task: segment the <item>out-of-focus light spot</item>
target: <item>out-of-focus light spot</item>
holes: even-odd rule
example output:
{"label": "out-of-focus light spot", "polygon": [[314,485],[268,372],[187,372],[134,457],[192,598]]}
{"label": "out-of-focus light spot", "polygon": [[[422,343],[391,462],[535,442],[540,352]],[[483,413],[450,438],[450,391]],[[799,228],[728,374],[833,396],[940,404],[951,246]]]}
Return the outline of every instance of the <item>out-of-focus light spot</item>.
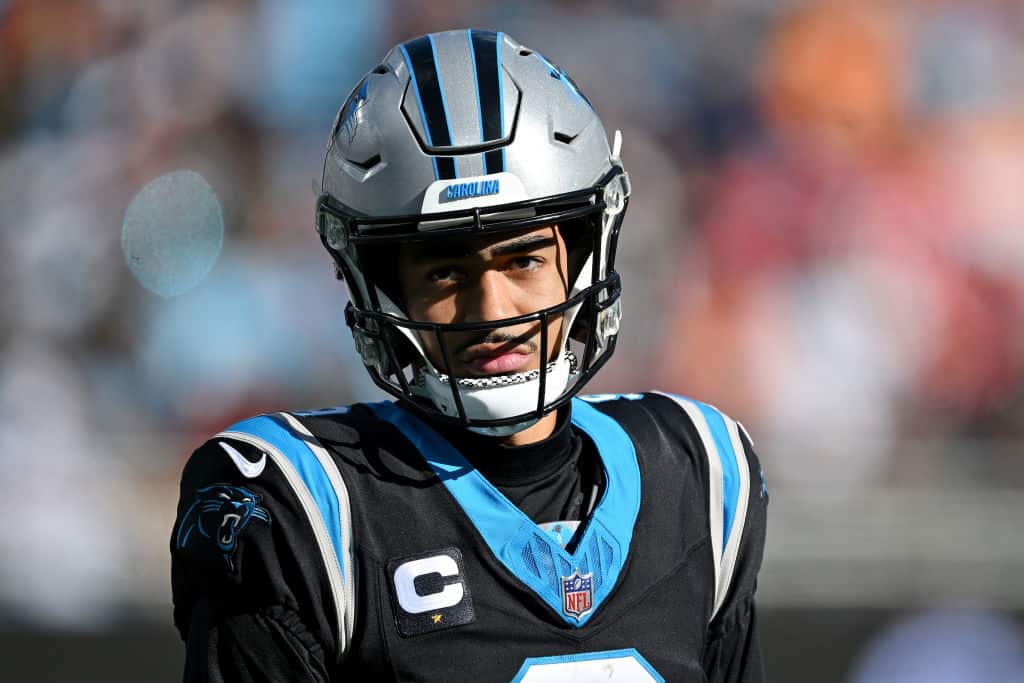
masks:
{"label": "out-of-focus light spot", "polygon": [[130,202],[125,214],[122,230],[122,249],[126,264],[140,285],[161,296],[170,297],[180,295],[199,284],[215,264],[222,248],[224,228],[221,205],[213,189],[201,175],[193,171],[181,170],[160,176],[143,187]]}
{"label": "out-of-focus light spot", "polygon": [[1018,681],[1024,680],[1024,634],[1019,624],[1006,615],[997,612],[936,610],[912,615],[892,625],[879,634],[862,655],[849,679],[850,683],[982,683]]}

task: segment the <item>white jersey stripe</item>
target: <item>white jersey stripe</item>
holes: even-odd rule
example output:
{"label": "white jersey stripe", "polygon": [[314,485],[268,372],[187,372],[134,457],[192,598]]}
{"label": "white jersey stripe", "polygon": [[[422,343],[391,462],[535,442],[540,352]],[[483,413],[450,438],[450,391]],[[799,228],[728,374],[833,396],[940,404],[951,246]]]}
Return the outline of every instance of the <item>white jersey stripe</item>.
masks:
{"label": "white jersey stripe", "polygon": [[720,594],[720,587],[724,525],[724,478],[720,456],[706,420],[698,406],[692,401],[670,394],[662,394],[676,402],[685,411],[696,428],[704,445],[708,460],[709,482],[709,507],[708,511],[715,582],[716,587],[711,618],[716,614],[723,598]]}
{"label": "white jersey stripe", "polygon": [[[749,463],[739,433],[742,426],[715,408],[675,395],[659,392],[676,402],[686,412],[701,438],[708,461],[709,483],[709,522],[715,577],[715,592],[711,620],[717,615],[729,592],[745,525],[749,498],[750,484]],[[723,445],[725,452],[719,449],[701,406],[713,410],[721,416],[725,424],[730,442]],[[738,477],[737,500],[725,501],[725,477],[722,458],[733,458]],[[734,506],[731,529],[725,541],[725,509],[728,504]],[[728,469],[732,469],[733,462],[729,462]]]}
{"label": "white jersey stripe", "polygon": [[742,431],[743,435],[752,446],[754,445],[754,441],[745,427],[741,422],[737,421],[736,422],[741,432]]}
{"label": "white jersey stripe", "polygon": [[718,597],[714,612],[716,614],[730,588],[740,545],[744,530],[749,499],[750,483],[749,463],[738,430],[738,423],[723,414],[724,420],[730,437],[739,475],[739,491],[731,532],[722,557],[722,567],[717,591]]}

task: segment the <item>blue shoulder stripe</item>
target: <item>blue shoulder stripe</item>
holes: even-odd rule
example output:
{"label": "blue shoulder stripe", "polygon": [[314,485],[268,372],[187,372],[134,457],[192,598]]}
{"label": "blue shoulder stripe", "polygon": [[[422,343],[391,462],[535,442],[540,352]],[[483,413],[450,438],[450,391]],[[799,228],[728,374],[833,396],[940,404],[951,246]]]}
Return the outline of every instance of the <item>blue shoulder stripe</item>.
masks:
{"label": "blue shoulder stripe", "polygon": [[740,479],[739,469],[740,465],[725,423],[723,416],[716,408],[697,401],[693,401],[699,408],[708,424],[721,460],[723,479],[723,530],[722,547],[723,551],[728,543],[739,501]]}
{"label": "blue shoulder stripe", "polygon": [[345,568],[341,559],[345,557],[342,536],[338,497],[332,484],[322,465],[300,437],[278,422],[274,417],[265,415],[239,422],[224,431],[248,434],[264,441],[273,446],[286,457],[300,477],[315,503],[343,572]]}
{"label": "blue shoulder stripe", "polygon": [[697,432],[707,458],[708,470],[708,518],[715,574],[715,597],[710,618],[714,618],[729,593],[746,520],[750,481],[749,464],[740,437],[738,424],[712,406],[679,396],[664,393],[682,408]]}
{"label": "blue shoulder stripe", "polygon": [[217,436],[243,441],[263,450],[281,473],[296,496],[309,522],[324,565],[325,575],[329,583],[337,620],[337,656],[342,656],[347,649],[354,627],[355,617],[351,514],[348,492],[336,462],[332,457],[298,419],[286,413],[279,413],[272,416],[264,415],[237,423]]}

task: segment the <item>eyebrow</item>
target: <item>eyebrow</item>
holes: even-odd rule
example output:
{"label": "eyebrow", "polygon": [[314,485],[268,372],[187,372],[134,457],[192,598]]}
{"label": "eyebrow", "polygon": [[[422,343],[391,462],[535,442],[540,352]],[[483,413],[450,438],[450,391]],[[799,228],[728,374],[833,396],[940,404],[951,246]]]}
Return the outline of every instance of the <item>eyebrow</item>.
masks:
{"label": "eyebrow", "polygon": [[530,251],[556,245],[557,241],[553,237],[541,235],[534,235],[530,236],[525,236],[502,243],[494,247],[491,253],[495,256],[499,256]]}
{"label": "eyebrow", "polygon": [[[415,261],[437,261],[470,257],[478,252],[469,248],[465,242],[455,244],[447,243],[424,244],[419,250],[415,257]],[[511,254],[521,253],[556,245],[557,241],[554,237],[542,235],[527,235],[498,244],[490,252],[490,256],[503,256]]]}

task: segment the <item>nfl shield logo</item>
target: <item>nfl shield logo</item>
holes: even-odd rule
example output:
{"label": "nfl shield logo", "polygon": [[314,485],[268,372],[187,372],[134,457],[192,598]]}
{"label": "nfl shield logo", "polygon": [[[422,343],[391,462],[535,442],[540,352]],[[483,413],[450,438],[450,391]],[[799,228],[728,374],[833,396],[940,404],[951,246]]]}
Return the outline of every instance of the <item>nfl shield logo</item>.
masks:
{"label": "nfl shield logo", "polygon": [[567,615],[575,618],[577,622],[581,621],[582,617],[591,611],[593,606],[593,586],[592,573],[580,575],[578,568],[571,576],[561,578],[563,612]]}

